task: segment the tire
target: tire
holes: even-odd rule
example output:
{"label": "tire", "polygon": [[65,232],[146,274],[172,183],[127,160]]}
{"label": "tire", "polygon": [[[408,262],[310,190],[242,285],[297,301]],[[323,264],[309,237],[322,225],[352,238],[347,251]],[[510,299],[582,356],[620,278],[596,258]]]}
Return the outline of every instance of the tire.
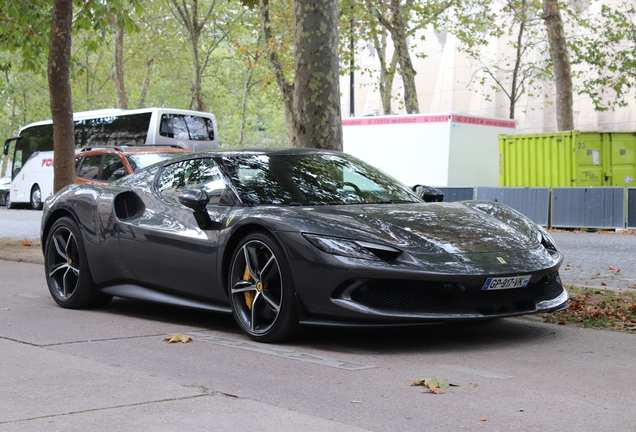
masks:
{"label": "tire", "polygon": [[263,342],[278,342],[286,340],[294,336],[299,328],[292,275],[282,249],[271,235],[265,232],[253,232],[243,238],[234,252],[231,263],[228,281],[230,298],[234,317],[242,331],[254,341]]}
{"label": "tire", "polygon": [[30,201],[32,209],[37,210],[41,210],[42,208],[42,200],[41,191],[39,187],[39,185],[35,184],[37,185],[34,185],[31,191],[30,197]]}
{"label": "tire", "polygon": [[64,217],[56,221],[51,228],[47,236],[44,253],[45,274],[50,293],[57,304],[64,308],[75,309],[92,307],[108,303],[113,297],[98,292],[90,274],[85,249],[79,228],[73,219]]}
{"label": "tire", "polygon": [[9,209],[13,208],[13,206],[10,199],[10,192],[7,192],[5,196],[5,205],[7,209]]}

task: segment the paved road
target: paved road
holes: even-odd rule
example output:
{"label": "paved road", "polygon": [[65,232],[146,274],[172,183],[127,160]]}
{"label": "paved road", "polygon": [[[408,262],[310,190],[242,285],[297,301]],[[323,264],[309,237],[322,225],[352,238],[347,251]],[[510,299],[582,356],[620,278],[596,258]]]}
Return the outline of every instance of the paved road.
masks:
{"label": "paved road", "polygon": [[[0,380],[0,431],[108,431],[116,429],[131,431],[215,430],[392,431],[622,431],[632,429],[636,421],[634,406],[636,374],[632,361],[636,356],[636,335],[574,328],[514,319],[503,319],[480,324],[439,325],[405,329],[356,331],[350,330],[313,329],[294,343],[283,345],[254,344],[240,334],[231,317],[116,299],[103,309],[74,311],[59,308],[48,294],[41,265],[0,261],[0,354],[3,369]],[[442,395],[424,394],[421,388],[406,386],[411,380],[429,376],[444,378],[459,386]],[[169,344],[161,342],[166,336],[184,332],[195,339],[189,344]]]}
{"label": "paved road", "polygon": [[[628,289],[636,284],[636,234],[630,234],[571,232],[553,232],[553,237],[564,253],[565,261],[561,269],[562,280],[566,283],[581,286],[618,289]],[[35,240],[39,239],[39,229],[42,212],[29,210],[10,210],[0,207],[0,237]],[[620,272],[614,273],[609,267],[620,268]],[[599,274],[594,278],[595,273]]]}

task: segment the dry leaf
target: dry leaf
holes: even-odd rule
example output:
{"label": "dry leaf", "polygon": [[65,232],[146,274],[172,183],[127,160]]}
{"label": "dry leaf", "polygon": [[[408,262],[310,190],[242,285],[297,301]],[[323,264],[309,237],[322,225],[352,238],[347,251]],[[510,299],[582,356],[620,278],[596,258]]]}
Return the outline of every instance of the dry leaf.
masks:
{"label": "dry leaf", "polygon": [[608,285],[604,282],[603,282],[599,285],[604,286]]}
{"label": "dry leaf", "polygon": [[482,417],[484,418],[480,418],[480,421],[489,421],[489,418],[487,417]]}
{"label": "dry leaf", "polygon": [[600,274],[599,272],[595,272],[590,279],[596,279]]}
{"label": "dry leaf", "polygon": [[21,242],[22,246],[26,246],[28,247],[32,246],[32,243],[26,240],[24,240]]}
{"label": "dry leaf", "polygon": [[192,339],[191,337],[187,336],[183,333],[180,334],[174,335],[170,338],[166,338],[162,341],[166,342],[171,343],[181,342],[186,343],[193,340]]}
{"label": "dry leaf", "polygon": [[516,411],[518,412],[524,412],[524,409],[521,408]]}
{"label": "dry leaf", "polygon": [[429,392],[435,394],[442,394],[444,393],[444,389],[440,388],[432,388],[434,389],[430,389]]}

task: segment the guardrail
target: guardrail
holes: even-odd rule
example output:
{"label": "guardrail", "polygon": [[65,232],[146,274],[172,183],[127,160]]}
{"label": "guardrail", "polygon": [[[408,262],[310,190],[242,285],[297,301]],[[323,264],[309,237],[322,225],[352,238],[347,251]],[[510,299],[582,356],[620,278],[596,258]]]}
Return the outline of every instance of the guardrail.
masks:
{"label": "guardrail", "polygon": [[507,205],[525,215],[539,225],[548,227],[565,228],[615,229],[636,228],[636,188],[612,187],[450,187],[436,187],[445,193],[444,201],[449,202],[474,199],[494,201]]}

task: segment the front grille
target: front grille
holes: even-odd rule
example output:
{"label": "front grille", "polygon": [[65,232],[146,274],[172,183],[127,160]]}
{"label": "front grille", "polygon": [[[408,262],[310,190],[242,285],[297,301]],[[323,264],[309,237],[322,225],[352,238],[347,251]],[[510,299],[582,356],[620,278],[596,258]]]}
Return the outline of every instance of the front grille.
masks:
{"label": "front grille", "polygon": [[562,286],[557,271],[536,283],[521,288],[487,291],[482,291],[480,286],[466,286],[455,284],[434,283],[419,281],[383,280],[373,280],[365,282],[350,293],[350,299],[367,307],[389,311],[432,313],[479,313],[486,315],[527,311],[534,310],[536,303],[555,298],[562,293]]}

